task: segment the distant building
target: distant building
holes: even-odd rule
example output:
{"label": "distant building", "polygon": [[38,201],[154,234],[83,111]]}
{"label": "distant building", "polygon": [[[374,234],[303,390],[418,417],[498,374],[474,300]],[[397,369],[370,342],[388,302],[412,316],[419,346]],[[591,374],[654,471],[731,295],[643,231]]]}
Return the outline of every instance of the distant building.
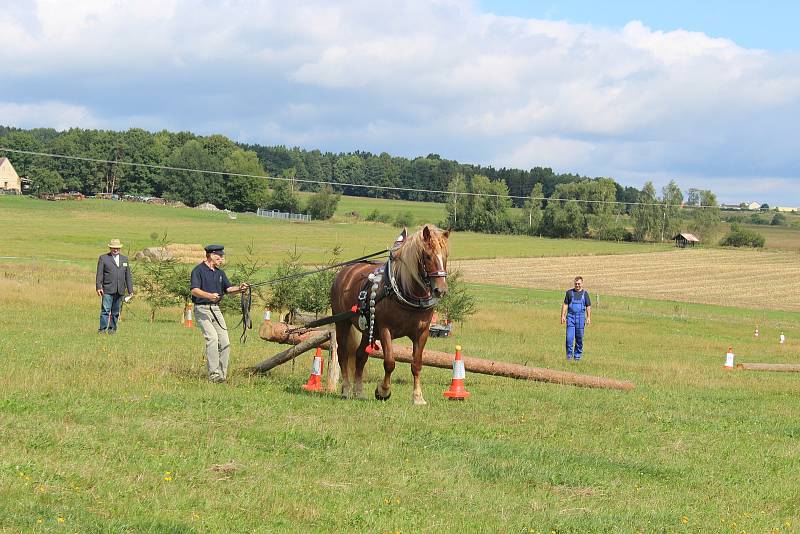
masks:
{"label": "distant building", "polygon": [[681,248],[692,247],[696,244],[700,242],[698,238],[692,234],[688,233],[678,233],[674,238],[676,246]]}
{"label": "distant building", "polygon": [[799,209],[795,207],[776,207],[775,210],[779,212],[796,212],[800,211],[800,209]]}
{"label": "distant building", "polygon": [[747,209],[756,211],[760,209],[761,205],[760,203],[756,202],[751,202],[747,204]]}
{"label": "distant building", "polygon": [[740,204],[721,204],[720,208],[723,210],[741,210],[742,208]]}
{"label": "distant building", "polygon": [[0,160],[0,189],[10,192],[12,191],[17,194],[21,194],[22,190],[21,180],[10,161],[7,157],[2,157]]}

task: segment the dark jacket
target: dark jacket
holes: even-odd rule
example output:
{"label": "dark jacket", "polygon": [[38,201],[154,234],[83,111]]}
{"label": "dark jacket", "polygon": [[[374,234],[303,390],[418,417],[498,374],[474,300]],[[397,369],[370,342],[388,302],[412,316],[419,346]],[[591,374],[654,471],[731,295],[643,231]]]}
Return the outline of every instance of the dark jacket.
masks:
{"label": "dark jacket", "polygon": [[96,275],[96,289],[103,289],[104,293],[109,294],[119,294],[124,295],[127,287],[127,293],[133,293],[133,286],[132,277],[128,262],[128,257],[119,254],[119,266],[118,268],[110,252],[99,256]]}

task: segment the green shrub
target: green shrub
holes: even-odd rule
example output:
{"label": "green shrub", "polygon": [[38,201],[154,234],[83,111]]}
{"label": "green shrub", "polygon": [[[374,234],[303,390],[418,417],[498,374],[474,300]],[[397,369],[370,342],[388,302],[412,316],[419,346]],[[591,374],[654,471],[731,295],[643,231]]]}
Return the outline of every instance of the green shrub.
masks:
{"label": "green shrub", "polygon": [[785,225],[787,224],[787,219],[785,215],[781,213],[775,213],[775,214],[772,218],[770,225],[776,226]]}
{"label": "green shrub", "polygon": [[462,280],[462,273],[457,269],[449,272],[447,277],[448,291],[440,300],[436,308],[437,312],[441,315],[454,322],[462,323],[468,316],[472,315],[477,311],[477,307],[475,297],[469,293]]}
{"label": "green shrub", "polygon": [[724,246],[741,247],[763,248],[765,241],[764,237],[756,232],[742,228],[737,224],[733,224],[731,227],[731,231],[720,241],[720,245]]}
{"label": "green shrub", "polygon": [[380,213],[377,209],[375,209],[366,216],[365,220],[373,222],[388,223],[391,219],[391,215],[387,214]]}
{"label": "green shrub", "polygon": [[401,228],[406,227],[412,227],[414,222],[414,218],[412,213],[409,211],[405,211],[407,212],[398,213],[395,218],[393,223],[395,227]]}

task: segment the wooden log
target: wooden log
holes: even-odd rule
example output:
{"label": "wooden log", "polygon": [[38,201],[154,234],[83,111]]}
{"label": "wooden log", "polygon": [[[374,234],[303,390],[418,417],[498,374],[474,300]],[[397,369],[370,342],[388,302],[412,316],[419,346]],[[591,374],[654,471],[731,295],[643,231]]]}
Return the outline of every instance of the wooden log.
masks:
{"label": "wooden log", "polygon": [[[318,329],[310,330],[300,333],[291,333],[288,331],[294,327],[285,323],[274,323],[270,321],[264,321],[259,329],[259,337],[267,341],[285,344],[295,345],[310,338],[323,330]],[[323,349],[329,349],[331,344],[326,340],[324,344],[319,346]]]}
{"label": "wooden log", "polygon": [[800,364],[776,364],[754,363],[740,363],[735,366],[738,369],[756,371],[791,372],[800,372]]}
{"label": "wooden log", "polygon": [[[470,372],[526,380],[530,380],[583,387],[600,388],[622,390],[632,390],[635,386],[632,382],[576,373],[539,368],[510,363],[467,357],[463,357],[465,369]],[[260,329],[259,334],[263,339],[279,343],[292,344],[301,342],[300,337],[307,340],[313,334],[321,331],[313,330],[301,336],[295,334],[287,336],[286,331],[292,327],[283,323],[272,325],[268,336],[262,335],[265,325]],[[423,354],[423,365],[451,369],[454,355],[442,352],[425,350]],[[412,348],[395,345],[394,350],[395,361],[410,363],[412,358]],[[371,353],[371,357],[380,359],[384,358],[381,351]],[[323,332],[329,336],[328,331]]]}
{"label": "wooden log", "polygon": [[301,354],[316,347],[320,347],[330,339],[330,332],[326,331],[318,331],[311,334],[308,338],[270,358],[248,369],[249,372],[255,374],[263,374],[275,367],[295,358]]}
{"label": "wooden log", "polygon": [[[526,380],[540,381],[573,386],[622,390],[632,390],[635,386],[632,382],[562,371],[531,367],[517,364],[467,357],[463,357],[465,370],[477,373]],[[423,365],[441,368],[452,368],[454,355],[442,352],[425,350],[423,354]],[[412,348],[395,345],[393,352],[396,361],[411,363],[412,359]],[[384,359],[381,351],[370,353],[373,358]]]}

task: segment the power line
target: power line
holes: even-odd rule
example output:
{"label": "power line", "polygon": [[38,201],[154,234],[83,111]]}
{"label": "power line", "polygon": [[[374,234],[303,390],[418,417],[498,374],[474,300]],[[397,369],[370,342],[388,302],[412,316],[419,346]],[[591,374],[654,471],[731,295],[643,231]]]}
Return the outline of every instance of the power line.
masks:
{"label": "power line", "polygon": [[360,184],[322,180],[300,179],[284,177],[279,177],[187,168],[112,160],[108,160],[79,156],[74,156],[0,147],[0,152],[4,151],[21,154],[59,159],[75,160],[92,163],[112,164],[168,171],[192,172],[223,176],[232,176],[254,178],[321,185],[325,185],[389,191],[416,192],[460,196],[466,196],[548,201],[572,202],[590,204],[607,204],[631,206],[648,206],[678,208],[712,208],[717,206],[690,205],[680,204],[668,204],[657,202],[626,202],[613,200],[597,200],[509,195],[504,195],[488,193],[462,192],[417,188]]}

